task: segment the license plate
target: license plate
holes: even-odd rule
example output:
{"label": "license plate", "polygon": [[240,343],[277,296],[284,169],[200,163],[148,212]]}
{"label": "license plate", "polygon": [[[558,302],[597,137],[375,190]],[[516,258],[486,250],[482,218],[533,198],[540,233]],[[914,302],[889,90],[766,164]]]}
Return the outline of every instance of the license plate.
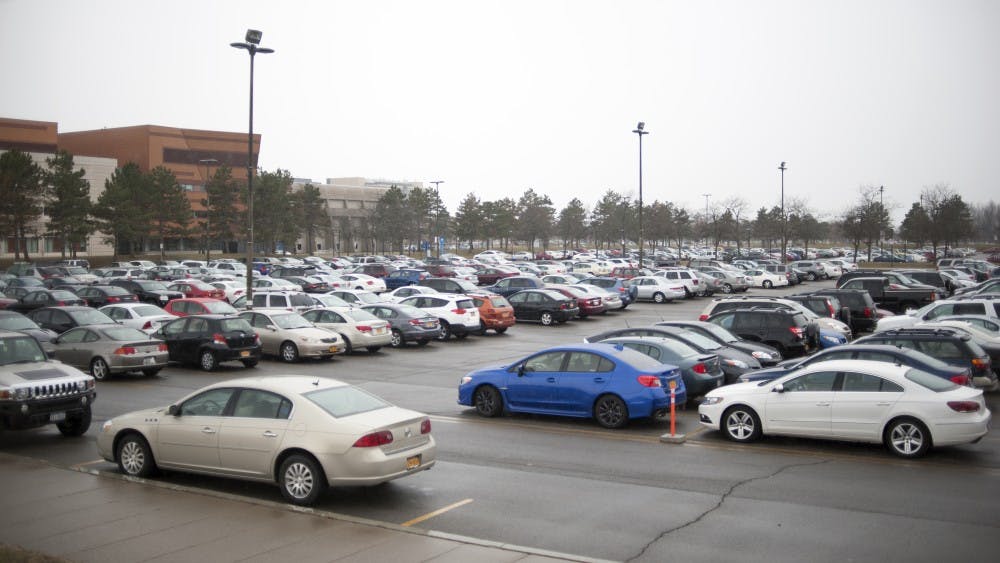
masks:
{"label": "license plate", "polygon": [[248,351],[241,351],[240,354],[241,357],[248,357],[250,356],[250,352]]}
{"label": "license plate", "polygon": [[330,346],[329,348],[329,352],[334,353],[336,353],[338,349],[337,346]]}
{"label": "license plate", "polygon": [[55,412],[49,414],[49,422],[55,423],[57,422],[61,422],[65,420],[66,416],[65,412]]}
{"label": "license plate", "polygon": [[413,456],[406,459],[406,469],[411,470],[416,468],[420,466],[421,461],[420,456]]}
{"label": "license plate", "polygon": [[386,333],[387,329],[383,327],[384,328],[379,328],[375,330],[375,334],[378,335],[382,335]]}
{"label": "license plate", "polygon": [[155,358],[153,357],[146,357],[148,358],[144,358],[143,363],[145,365],[151,365],[155,363]]}

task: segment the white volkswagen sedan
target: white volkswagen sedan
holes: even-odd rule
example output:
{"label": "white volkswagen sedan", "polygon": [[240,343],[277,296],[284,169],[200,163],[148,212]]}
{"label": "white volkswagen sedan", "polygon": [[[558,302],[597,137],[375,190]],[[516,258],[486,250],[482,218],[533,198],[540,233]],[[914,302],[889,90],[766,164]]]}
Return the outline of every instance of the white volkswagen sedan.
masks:
{"label": "white volkswagen sedan", "polygon": [[945,446],[978,442],[987,432],[991,415],[985,404],[982,390],[960,385],[917,369],[885,362],[852,360],[835,360],[813,364],[805,369],[771,381],[739,383],[710,391],[699,407],[700,424],[722,431],[725,437],[737,442],[750,442],[766,434],[772,434],[884,444],[891,452],[901,457],[914,458],[925,454],[933,446]]}
{"label": "white volkswagen sedan", "polygon": [[790,284],[787,278],[784,274],[778,274],[760,269],[745,271],[745,275],[751,279],[754,286],[769,289],[775,287],[786,286]]}
{"label": "white volkswagen sedan", "polygon": [[435,464],[436,448],[429,418],[421,413],[397,407],[366,391],[339,381],[320,377],[281,375],[223,381],[200,389],[169,406],[126,414],[105,421],[96,440],[101,457],[116,464],[126,476],[146,477],[160,468],[276,483],[287,501],[300,505],[314,504],[328,486],[373,486],[431,468]]}
{"label": "white volkswagen sedan", "polygon": [[684,285],[677,281],[667,279],[663,277],[655,276],[639,276],[631,279],[631,284],[637,286],[637,299],[647,300],[651,300],[657,303],[669,303],[676,299],[684,299],[686,294]]}

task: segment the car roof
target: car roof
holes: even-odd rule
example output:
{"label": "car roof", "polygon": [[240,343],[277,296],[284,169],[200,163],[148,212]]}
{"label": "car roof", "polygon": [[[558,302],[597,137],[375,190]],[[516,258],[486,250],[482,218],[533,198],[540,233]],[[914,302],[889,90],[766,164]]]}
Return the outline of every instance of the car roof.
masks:
{"label": "car roof", "polygon": [[812,371],[821,368],[833,371],[840,371],[851,372],[861,371],[883,375],[887,375],[898,378],[903,378],[905,373],[913,369],[911,366],[899,365],[889,362],[870,360],[840,359],[813,363],[800,371],[796,371],[791,374],[799,375],[806,370]]}
{"label": "car roof", "polygon": [[335,379],[319,376],[293,375],[269,375],[226,380],[208,386],[202,389],[226,387],[249,387],[272,391],[281,394],[292,392],[299,394],[304,394],[316,390],[350,386],[350,384]]}

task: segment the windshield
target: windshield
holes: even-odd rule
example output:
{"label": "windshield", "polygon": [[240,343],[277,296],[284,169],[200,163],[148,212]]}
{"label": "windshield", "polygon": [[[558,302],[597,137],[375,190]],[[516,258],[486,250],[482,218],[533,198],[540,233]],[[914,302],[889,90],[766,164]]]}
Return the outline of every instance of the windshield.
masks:
{"label": "windshield", "polygon": [[288,313],[290,314],[273,315],[272,320],[277,327],[285,329],[293,329],[313,327],[313,324],[297,313]]}
{"label": "windshield", "polygon": [[32,337],[28,336],[22,337],[0,339],[0,365],[7,365],[16,363],[39,362],[46,361],[46,355],[36,340]]}
{"label": "windshield", "polygon": [[353,309],[342,313],[345,317],[349,317],[356,321],[365,321],[380,320],[375,316],[367,311],[359,309]]}
{"label": "windshield", "polygon": [[698,348],[705,350],[716,350],[722,348],[722,345],[715,341],[709,338],[689,330],[686,330],[679,334],[684,340]]}
{"label": "windshield", "polygon": [[140,282],[135,282],[145,291],[167,291],[167,286],[161,282],[153,281],[144,281]]}
{"label": "windshield", "polygon": [[115,321],[113,320],[105,314],[96,310],[79,310],[71,313],[72,316],[79,326],[99,324],[115,324]]}
{"label": "windshield", "polygon": [[310,297],[324,307],[349,307],[350,304],[342,299],[333,295],[328,295],[323,294],[319,295],[313,295]]}
{"label": "windshield", "polygon": [[381,303],[381,301],[375,294],[371,293],[363,292],[359,292],[356,296],[359,301],[368,304],[374,304]]}
{"label": "windshield", "polygon": [[217,314],[236,314],[237,310],[227,303],[222,301],[205,301],[203,304],[210,313]]}
{"label": "windshield", "polygon": [[68,274],[73,275],[85,275],[89,273],[87,270],[81,267],[76,267],[72,268],[67,268]]}
{"label": "windshield", "polygon": [[158,307],[151,305],[143,305],[132,308],[133,312],[138,316],[142,317],[159,316],[167,316],[170,314]]}
{"label": "windshield", "polygon": [[39,329],[38,325],[28,318],[20,315],[13,316],[8,316],[0,317],[0,328],[7,330],[17,331],[22,330],[35,330]]}
{"label": "windshield", "polygon": [[341,386],[312,392],[304,395],[309,400],[333,416],[339,418],[389,407],[392,406],[378,397],[358,388],[351,386]]}
{"label": "windshield", "polygon": [[705,325],[699,325],[699,327],[715,336],[717,338],[727,343],[734,342],[739,342],[738,338],[726,329],[718,325],[710,323],[705,323]]}

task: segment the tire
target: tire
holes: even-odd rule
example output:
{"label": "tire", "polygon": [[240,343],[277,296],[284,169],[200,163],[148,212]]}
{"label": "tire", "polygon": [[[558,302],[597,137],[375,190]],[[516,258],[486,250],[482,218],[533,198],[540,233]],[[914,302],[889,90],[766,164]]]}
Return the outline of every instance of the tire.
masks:
{"label": "tire", "polygon": [[111,376],[110,368],[105,360],[100,357],[96,357],[91,361],[90,368],[90,373],[96,380],[101,381],[106,379]]}
{"label": "tire", "polygon": [[[282,343],[279,349],[279,355],[282,360],[288,363],[292,363],[299,360],[299,353],[295,344],[289,341],[287,341]],[[347,350],[350,350],[349,345]]]}
{"label": "tire", "polygon": [[245,368],[250,369],[254,368],[259,364],[258,360],[254,359],[250,360],[242,360],[241,362],[244,366]]}
{"label": "tire", "polygon": [[326,480],[321,468],[317,462],[309,456],[298,454],[294,454],[284,460],[279,470],[278,479],[282,494],[287,501],[295,505],[306,506],[313,504],[326,489]]}
{"label": "tire", "polygon": [[499,327],[494,329],[497,334],[502,334],[506,332],[508,327]]}
{"label": "tire", "polygon": [[725,437],[731,441],[743,443],[751,442],[759,439],[762,434],[761,424],[758,416],[753,410],[748,407],[740,406],[734,406],[724,412],[722,419],[722,425],[721,429]]}
{"label": "tire", "polygon": [[725,283],[727,284],[723,284],[722,288],[722,292],[725,294],[732,294],[734,290],[731,284]]}
{"label": "tire", "polygon": [[494,387],[490,385],[482,385],[474,391],[473,398],[473,404],[480,415],[488,418],[500,416],[503,411],[503,398],[499,391]]}
{"label": "tire", "polygon": [[450,326],[447,322],[442,320],[441,323],[441,334],[437,338],[437,340],[442,341],[447,341],[451,338],[452,334]]}
{"label": "tire", "polygon": [[76,437],[81,436],[87,432],[91,424],[91,409],[89,405],[79,413],[72,416],[67,414],[66,419],[56,425],[61,434],[66,437]]}
{"label": "tire", "polygon": [[542,313],[541,312],[540,321],[543,326],[549,326],[553,324],[554,320],[552,313],[547,311]]}
{"label": "tire", "polygon": [[773,287],[773,283],[769,280],[763,280],[762,285],[762,287],[766,289],[770,289]]}
{"label": "tire", "polygon": [[218,362],[213,351],[209,350],[203,350],[199,357],[199,366],[205,371],[214,371],[218,366]]}
{"label": "tire", "polygon": [[391,347],[396,348],[400,348],[405,346],[405,340],[401,332],[397,329],[393,329],[391,335],[391,339],[390,343]]}
{"label": "tire", "polygon": [[478,334],[482,336],[483,335],[485,335],[488,329],[488,328],[485,323],[481,320],[480,322],[480,326]]}
{"label": "tire", "polygon": [[344,339],[345,349],[345,355],[349,355],[353,354],[354,350],[352,345],[349,339],[342,335],[340,336]]}
{"label": "tire", "polygon": [[817,279],[817,275],[813,272],[809,272],[807,276],[807,280],[810,281],[816,281]]}
{"label": "tire", "polygon": [[156,472],[156,464],[149,446],[145,439],[137,433],[130,433],[120,440],[116,452],[116,457],[119,468],[125,475],[137,477],[146,477]]}
{"label": "tire", "polygon": [[369,346],[365,349],[370,353],[375,353],[379,351],[383,347],[379,346]]}
{"label": "tire", "polygon": [[143,375],[147,377],[154,377],[158,375],[162,368],[147,368],[142,370]]}
{"label": "tire", "polygon": [[653,301],[656,303],[661,304],[666,302],[667,301],[665,295],[659,292],[655,292],[653,296]]}
{"label": "tire", "polygon": [[627,406],[622,399],[615,395],[606,394],[598,397],[593,408],[593,414],[595,419],[603,428],[616,429],[624,427],[627,423],[629,419]]}
{"label": "tire", "polygon": [[925,455],[932,446],[932,439],[930,433],[924,424],[914,418],[904,417],[890,421],[884,432],[883,441],[890,452],[897,456],[905,458],[916,458]]}
{"label": "tire", "polygon": [[685,299],[690,299],[694,297],[694,295],[689,291],[687,287],[684,288],[685,294]]}

